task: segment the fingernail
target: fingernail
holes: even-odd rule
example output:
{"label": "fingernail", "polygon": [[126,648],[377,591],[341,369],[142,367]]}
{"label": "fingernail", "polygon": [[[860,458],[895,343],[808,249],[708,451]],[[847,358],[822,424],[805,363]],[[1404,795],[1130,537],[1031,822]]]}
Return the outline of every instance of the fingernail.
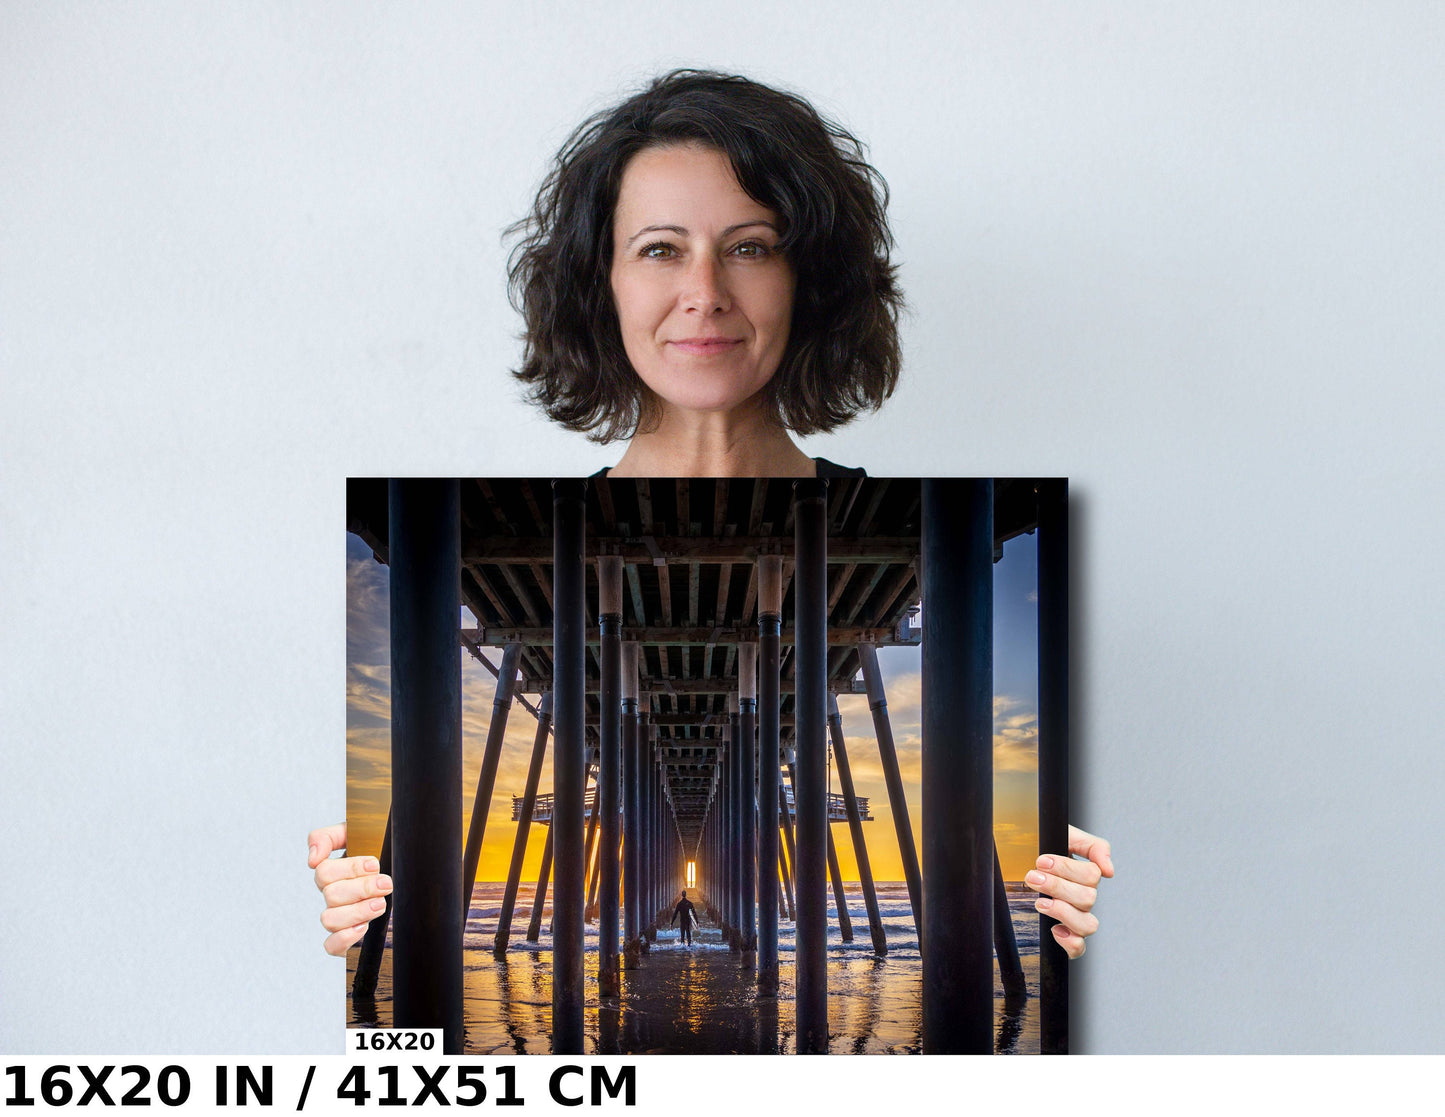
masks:
{"label": "fingernail", "polygon": [[1043,873],[1035,871],[1029,871],[1025,877],[1026,882],[1035,885],[1043,885],[1046,881],[1046,877]]}
{"label": "fingernail", "polygon": [[367,858],[363,867],[365,872],[375,872],[379,871],[379,863],[376,858]]}
{"label": "fingernail", "polygon": [[388,876],[383,875],[377,878],[377,888],[382,891],[389,891],[392,887],[392,879]]}
{"label": "fingernail", "polygon": [[1053,899],[1046,897],[1041,897],[1035,904],[1036,910],[1043,911],[1047,911],[1051,909],[1053,905]]}
{"label": "fingernail", "polygon": [[1043,869],[1052,869],[1054,866],[1054,858],[1049,855],[1043,855],[1038,858],[1036,864]]}
{"label": "fingernail", "polygon": [[384,900],[379,898],[375,898],[371,900],[369,905],[371,910],[379,912],[385,909],[386,904]]}
{"label": "fingernail", "polygon": [[1066,926],[1060,923],[1055,925],[1052,930],[1056,937],[1061,938],[1067,938],[1070,932],[1068,930]]}
{"label": "fingernail", "polygon": [[308,861],[315,860],[318,853],[318,847],[315,845],[309,845],[309,852]]}

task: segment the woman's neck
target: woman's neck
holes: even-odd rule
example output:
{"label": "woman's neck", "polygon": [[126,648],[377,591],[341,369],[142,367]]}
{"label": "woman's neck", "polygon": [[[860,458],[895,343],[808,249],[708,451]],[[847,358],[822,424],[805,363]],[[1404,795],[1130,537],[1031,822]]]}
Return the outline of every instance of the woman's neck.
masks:
{"label": "woman's neck", "polygon": [[816,463],[794,444],[783,426],[755,406],[727,413],[703,412],[681,412],[667,407],[656,428],[634,436],[618,464],[608,472],[612,477],[815,477]]}

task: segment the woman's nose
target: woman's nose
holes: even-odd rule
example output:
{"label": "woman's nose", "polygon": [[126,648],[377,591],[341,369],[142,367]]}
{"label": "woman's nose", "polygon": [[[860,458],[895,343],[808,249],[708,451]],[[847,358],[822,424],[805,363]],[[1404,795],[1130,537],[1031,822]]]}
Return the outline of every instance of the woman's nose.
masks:
{"label": "woman's nose", "polygon": [[687,270],[683,292],[683,304],[685,309],[699,311],[705,314],[724,313],[730,309],[730,300],[721,262],[709,255],[698,255]]}

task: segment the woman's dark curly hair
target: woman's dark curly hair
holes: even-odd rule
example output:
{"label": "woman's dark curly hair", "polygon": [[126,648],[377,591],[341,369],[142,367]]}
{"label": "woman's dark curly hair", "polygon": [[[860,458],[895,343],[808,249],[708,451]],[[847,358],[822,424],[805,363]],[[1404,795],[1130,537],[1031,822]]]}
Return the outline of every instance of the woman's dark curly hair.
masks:
{"label": "woman's dark curly hair", "polygon": [[901,358],[896,324],[903,302],[889,257],[893,241],[886,220],[887,186],[851,133],[823,118],[803,99],[736,75],[680,69],[655,79],[645,90],[584,122],[565,142],[529,216],[508,231],[522,237],[509,260],[509,292],[525,322],[523,365],[515,373],[550,418],[601,443],[627,437],[656,423],[656,401],[626,359],[611,288],[613,216],[625,167],[641,149],[697,142],[726,154],[744,192],[782,217],[780,249],[795,271],[796,287],[789,341],[778,370],[765,389],[766,400],[784,426],[802,435],[831,430],[885,401],[896,386]]}

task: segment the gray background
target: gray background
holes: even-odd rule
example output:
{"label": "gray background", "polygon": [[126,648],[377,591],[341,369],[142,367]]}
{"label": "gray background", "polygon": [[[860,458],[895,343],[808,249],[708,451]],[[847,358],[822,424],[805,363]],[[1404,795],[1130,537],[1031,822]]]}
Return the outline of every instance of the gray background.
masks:
{"label": "gray background", "polygon": [[343,1020],[341,964],[323,954],[303,835],[343,814],[343,492],[347,474],[591,472],[620,453],[550,428],[522,407],[507,379],[519,325],[504,302],[502,227],[522,215],[552,151],[581,117],[665,66],[688,63],[735,69],[800,90],[867,140],[893,191],[892,215],[908,299],[906,379],[885,411],[807,449],[882,474],[1068,474],[1074,483],[1079,581],[1077,823],[1113,838],[1119,871],[1099,906],[1104,928],[1076,970],[1078,1045],[1093,1051],[1442,1051],[1445,966],[1431,930],[1441,808],[1442,471],[1434,444],[1441,408],[1445,16],[1435,4],[901,4],[878,26],[871,2],[825,4],[536,6],[7,4],[0,15],[0,646],[1,1052],[337,1052]]}

